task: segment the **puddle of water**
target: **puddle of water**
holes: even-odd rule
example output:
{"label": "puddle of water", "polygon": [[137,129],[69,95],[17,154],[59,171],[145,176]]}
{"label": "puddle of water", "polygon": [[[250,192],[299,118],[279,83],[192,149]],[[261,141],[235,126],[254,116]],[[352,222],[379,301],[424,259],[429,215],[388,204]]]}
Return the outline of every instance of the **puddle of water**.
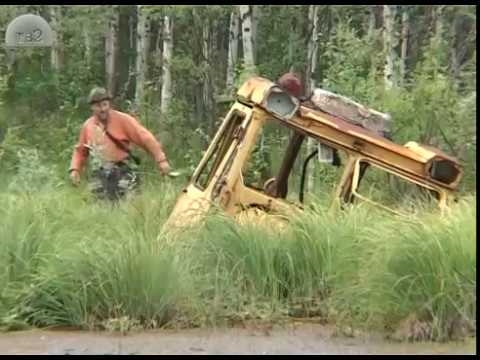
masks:
{"label": "puddle of water", "polygon": [[266,331],[259,329],[240,329],[236,328],[214,329],[163,330],[132,333],[124,335],[101,332],[71,331],[49,331],[35,330],[0,334],[0,354],[68,354],[72,355],[83,354],[113,355],[130,354],[287,354],[409,354],[476,354],[476,337],[457,343],[391,343],[378,337],[360,338],[345,338],[332,336],[333,332],[325,326],[312,324]]}

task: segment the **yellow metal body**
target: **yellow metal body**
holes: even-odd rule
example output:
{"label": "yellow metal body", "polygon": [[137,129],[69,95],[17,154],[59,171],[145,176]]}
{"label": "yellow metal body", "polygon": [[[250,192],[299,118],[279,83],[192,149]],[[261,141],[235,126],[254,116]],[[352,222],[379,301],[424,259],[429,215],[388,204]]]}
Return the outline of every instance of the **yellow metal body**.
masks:
{"label": "yellow metal body", "polygon": [[[269,195],[267,191],[263,191],[246,186],[242,175],[242,171],[265,124],[274,121],[280,126],[285,126],[306,137],[310,137],[334,149],[342,150],[348,156],[342,175],[335,192],[336,199],[341,200],[352,196],[365,201],[373,202],[357,193],[359,177],[359,165],[362,161],[433,192],[437,195],[438,203],[441,208],[446,206],[449,198],[456,190],[463,174],[463,170],[456,160],[435,149],[411,142],[403,146],[392,142],[366,129],[351,124],[346,121],[298,103],[297,99],[277,98],[281,92],[274,83],[264,78],[255,77],[248,80],[238,91],[236,101],[230,109],[208,149],[193,174],[189,182],[180,195],[167,223],[169,227],[183,226],[198,222],[214,207],[241,221],[248,219],[267,219],[284,221],[294,212],[302,211],[302,204],[289,202],[282,198]],[[448,183],[439,181],[428,174],[435,161],[446,161],[455,171],[453,180]],[[287,111],[284,116],[278,113],[278,109]],[[282,107],[274,108],[276,100]]]}

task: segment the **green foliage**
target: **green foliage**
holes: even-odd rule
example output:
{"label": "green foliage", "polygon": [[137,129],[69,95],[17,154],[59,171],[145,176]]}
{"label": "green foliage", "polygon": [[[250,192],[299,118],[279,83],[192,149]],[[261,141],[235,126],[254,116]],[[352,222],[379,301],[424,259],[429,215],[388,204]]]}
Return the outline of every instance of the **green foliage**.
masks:
{"label": "green foliage", "polygon": [[6,129],[6,133],[3,138],[0,144],[0,165],[3,171],[10,171],[14,170],[14,166],[18,161],[18,152],[24,147],[28,144],[20,137],[21,129],[20,127],[10,127]]}
{"label": "green foliage", "polygon": [[18,160],[16,172],[8,188],[9,191],[16,192],[33,192],[41,190],[47,191],[52,189],[54,185],[56,174],[55,169],[47,165],[43,160],[37,149],[23,148],[17,152]]}
{"label": "green foliage", "polygon": [[[256,54],[258,71],[260,75],[268,78],[274,80],[287,71],[292,67],[303,70],[305,66],[306,52],[306,43],[303,37],[307,19],[306,7],[297,5],[288,5],[286,6],[261,6],[259,10],[258,29]],[[284,32],[287,27],[289,32]]]}
{"label": "green foliage", "polygon": [[[466,99],[464,94],[458,91],[454,82],[449,76],[446,59],[439,57],[439,53],[445,53],[445,41],[432,40],[426,48],[423,57],[412,74],[407,87],[398,87],[385,92],[381,72],[383,64],[380,57],[371,57],[378,50],[377,43],[366,37],[359,37],[351,25],[347,23],[338,26],[321,58],[329,64],[323,83],[324,88],[350,97],[379,111],[390,113],[394,122],[394,141],[403,145],[410,140],[435,146],[454,156],[458,156],[465,166],[466,176],[463,189],[467,191],[473,189],[475,176],[473,151],[475,147],[473,136],[475,132],[474,121],[476,114],[476,106],[472,104],[476,96],[473,90]],[[472,105],[467,107],[466,102]]]}
{"label": "green foliage", "polygon": [[360,38],[356,33],[357,31],[348,23],[344,24],[340,23],[335,32],[327,44],[326,49],[321,57],[323,61],[329,63],[328,70],[324,71],[325,77],[322,82],[323,87],[331,91],[346,95],[356,99],[361,102],[371,101],[374,97],[378,81],[377,70],[381,62],[380,57],[371,55],[378,51],[376,43],[367,37]]}

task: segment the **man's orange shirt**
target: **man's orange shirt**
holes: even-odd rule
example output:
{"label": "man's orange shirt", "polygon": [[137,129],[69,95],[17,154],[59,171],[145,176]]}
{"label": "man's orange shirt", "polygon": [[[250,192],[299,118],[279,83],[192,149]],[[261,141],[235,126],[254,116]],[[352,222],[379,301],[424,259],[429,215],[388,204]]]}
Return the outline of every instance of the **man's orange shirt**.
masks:
{"label": "man's orange shirt", "polygon": [[[79,140],[74,150],[71,163],[70,170],[75,170],[82,171],[88,158],[90,152],[94,151],[98,153],[104,161],[110,161],[115,162],[125,160],[128,154],[117,146],[105,133],[104,125],[95,117],[93,116],[86,120],[81,130]],[[112,136],[123,143],[129,150],[132,143],[139,146],[152,155],[157,163],[167,159],[160,144],[150,132],[139,123],[136,119],[129,115],[115,110],[110,110],[107,125],[107,129]]]}

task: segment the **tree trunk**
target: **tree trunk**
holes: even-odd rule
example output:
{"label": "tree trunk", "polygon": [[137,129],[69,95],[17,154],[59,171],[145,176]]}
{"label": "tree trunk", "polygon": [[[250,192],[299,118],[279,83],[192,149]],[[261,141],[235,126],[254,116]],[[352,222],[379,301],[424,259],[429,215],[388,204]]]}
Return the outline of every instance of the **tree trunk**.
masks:
{"label": "tree trunk", "polygon": [[163,20],[159,19],[161,20],[158,20],[158,31],[156,40],[154,56],[155,58],[154,64],[155,62],[155,67],[157,71],[158,72],[155,72],[160,74],[159,79],[159,86],[161,83],[162,57],[163,47],[162,49],[163,31]]}
{"label": "tree trunk", "polygon": [[403,9],[402,18],[402,28],[401,35],[402,39],[401,48],[400,74],[400,79],[403,86],[405,81],[406,75],[406,65],[408,49],[409,26],[409,8],[407,7]]}
{"label": "tree trunk", "polygon": [[117,83],[116,78],[117,65],[118,41],[118,31],[120,16],[119,9],[119,5],[113,5],[112,12],[106,37],[106,42],[105,47],[106,53],[105,60],[107,87],[113,96],[116,94],[116,87]]}
{"label": "tree trunk", "polygon": [[203,97],[204,109],[205,113],[204,116],[208,117],[212,114],[209,113],[210,107],[209,95],[210,89],[210,74],[208,69],[210,56],[209,45],[210,38],[209,33],[209,21],[205,20],[203,23],[202,34],[202,53],[205,65],[205,71],[203,85]]}
{"label": "tree trunk", "polygon": [[374,31],[376,27],[376,22],[375,7],[374,5],[370,5],[369,10],[369,16],[368,31],[367,35],[370,39],[373,37]]}
{"label": "tree trunk", "polygon": [[308,15],[309,25],[309,40],[307,50],[307,58],[305,82],[305,94],[307,97],[312,94],[315,87],[315,83],[314,74],[316,70],[318,49],[318,15],[319,5],[309,5],[309,11]]}
{"label": "tree trunk", "polygon": [[[441,56],[442,38],[444,29],[443,18],[443,12],[445,5],[440,6],[435,6],[433,11],[434,15],[434,33],[430,40],[435,54],[433,61],[435,65],[434,68],[434,77],[436,77],[439,69],[442,63],[442,59],[437,58]],[[425,144],[433,145],[432,142],[435,142],[436,133],[438,132],[438,127],[435,122],[435,117],[430,117],[427,121],[426,127],[423,139],[422,139]]]}
{"label": "tree trunk", "polygon": [[383,14],[384,10],[384,6],[382,5],[372,5],[373,9],[372,10],[375,16],[375,27],[376,29],[383,28],[384,26],[384,16]]}
{"label": "tree trunk", "polygon": [[294,72],[295,70],[293,65],[294,61],[294,57],[295,37],[295,29],[291,29],[291,30],[288,35],[288,51],[287,56],[289,67],[289,72]]}
{"label": "tree trunk", "polygon": [[450,40],[449,44],[450,48],[450,60],[449,67],[450,73],[457,87],[463,85],[460,77],[463,68],[473,56],[475,58],[475,46],[473,46],[476,41],[476,32],[475,28],[476,22],[475,18],[471,18],[466,14],[462,13],[462,11],[459,8],[454,15],[453,23],[451,27]]}
{"label": "tree trunk", "polygon": [[[442,50],[443,40],[444,25],[443,18],[443,12],[446,5],[437,5],[434,12],[435,20],[435,33],[432,39],[433,43],[433,47],[436,55],[437,54],[440,56]],[[442,59],[436,56],[435,56],[434,60],[435,64],[435,73],[439,69],[442,64]]]}
{"label": "tree trunk", "polygon": [[212,77],[211,70],[214,65],[212,63],[212,40],[210,24],[210,20],[206,20],[203,22],[202,35],[202,53],[205,64],[205,71],[203,85],[203,91],[202,95],[204,107],[204,118],[207,122],[208,126],[208,134],[211,135],[213,130],[213,124],[215,117],[213,113],[213,107],[212,94],[213,96]]}
{"label": "tree trunk", "polygon": [[252,5],[250,6],[251,10],[251,34],[252,42],[253,54],[254,64],[256,63],[257,55],[257,45],[258,41],[257,36],[257,28],[259,12],[259,5]]}
{"label": "tree trunk", "polygon": [[459,15],[455,14],[451,32],[450,51],[450,72],[455,84],[458,84],[458,80],[460,72],[460,63],[458,53],[458,48],[457,35],[459,27]]}
{"label": "tree trunk", "polygon": [[171,73],[170,69],[173,50],[173,25],[174,19],[170,16],[164,16],[163,43],[162,70],[162,79],[161,102],[161,113],[165,114],[168,110],[171,98]]}
{"label": "tree trunk", "polygon": [[446,5],[437,5],[435,9],[435,33],[434,38],[438,46],[441,43],[444,30],[444,26],[443,15]]}
{"label": "tree trunk", "polygon": [[[315,88],[315,80],[314,75],[316,70],[318,49],[318,15],[319,5],[309,5],[308,13],[309,33],[309,40],[307,48],[307,64],[305,74],[305,94],[307,97],[312,94]],[[314,171],[315,167],[313,161],[310,166],[307,181],[307,192],[310,193],[314,190]],[[307,144],[308,154],[312,152],[315,146],[315,140],[309,136]]]}
{"label": "tree trunk", "polygon": [[235,69],[237,64],[238,58],[238,44],[240,28],[240,20],[236,6],[232,6],[232,11],[230,17],[229,36],[228,59],[227,75],[226,88],[226,93],[230,95],[233,90],[234,86],[235,74]]}
{"label": "tree trunk", "polygon": [[394,49],[396,44],[396,38],[394,25],[395,21],[395,5],[384,5],[383,8],[384,29],[383,31],[384,43],[385,61],[384,76],[385,88],[390,89],[396,85],[395,71],[394,66],[396,58]]}
{"label": "tree trunk", "polygon": [[139,109],[143,99],[146,79],[148,68],[148,64],[147,59],[149,46],[150,24],[150,20],[144,12],[143,13],[142,5],[137,5],[137,33],[136,56],[136,79],[135,104],[137,109]]}
{"label": "tree trunk", "polygon": [[252,34],[252,11],[250,5],[239,5],[239,9],[240,13],[242,28],[243,54],[243,59],[245,68],[249,72],[255,72],[254,46]]}
{"label": "tree trunk", "polygon": [[88,69],[90,69],[92,65],[92,52],[91,50],[92,48],[90,35],[87,27],[83,27],[83,32],[85,51],[85,62],[87,66]]}
{"label": "tree trunk", "polygon": [[51,50],[51,63],[52,67],[55,71],[59,71],[63,68],[64,58],[63,46],[62,25],[62,19],[61,8],[57,5],[51,5],[50,8],[51,25],[53,36],[54,41]]}
{"label": "tree trunk", "polygon": [[[130,98],[136,90],[136,67],[137,53],[134,55],[128,55],[128,75],[123,88],[123,93],[126,98]],[[134,8],[130,14],[128,18],[128,49],[132,49],[136,48],[137,23],[137,19],[136,8]],[[132,113],[136,113],[139,109],[135,100],[131,105],[129,111]],[[131,53],[131,51],[128,52]]]}

